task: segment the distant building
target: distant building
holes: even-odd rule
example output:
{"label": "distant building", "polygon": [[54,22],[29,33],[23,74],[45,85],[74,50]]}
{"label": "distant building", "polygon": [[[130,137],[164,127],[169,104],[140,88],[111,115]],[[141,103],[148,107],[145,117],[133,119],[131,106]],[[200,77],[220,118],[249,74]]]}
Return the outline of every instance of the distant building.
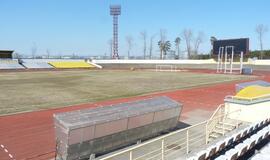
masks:
{"label": "distant building", "polygon": [[0,50],[0,59],[12,59],[13,57],[13,52],[15,51],[11,50]]}

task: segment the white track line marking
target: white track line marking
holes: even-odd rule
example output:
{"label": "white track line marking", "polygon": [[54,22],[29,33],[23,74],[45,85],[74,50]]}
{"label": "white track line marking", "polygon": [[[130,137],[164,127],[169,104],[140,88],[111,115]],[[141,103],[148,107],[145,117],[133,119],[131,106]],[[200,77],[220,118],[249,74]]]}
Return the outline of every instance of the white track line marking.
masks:
{"label": "white track line marking", "polygon": [[2,143],[1,145],[0,145],[3,150],[7,153],[10,158],[10,159],[14,160],[16,159],[14,159],[12,154],[8,153],[8,151]]}
{"label": "white track line marking", "polygon": [[13,157],[10,153],[9,156],[10,158],[14,158]]}

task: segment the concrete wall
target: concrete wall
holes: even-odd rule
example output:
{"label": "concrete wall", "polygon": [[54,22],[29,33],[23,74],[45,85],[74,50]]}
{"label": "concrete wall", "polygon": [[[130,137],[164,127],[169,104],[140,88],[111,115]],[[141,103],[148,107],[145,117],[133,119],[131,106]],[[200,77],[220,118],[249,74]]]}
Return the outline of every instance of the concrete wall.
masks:
{"label": "concrete wall", "polygon": [[[179,69],[183,68],[204,69],[216,69],[217,65],[216,61],[214,59],[198,60],[124,60],[120,59],[122,60],[92,60],[92,62],[100,65],[105,68],[116,69],[128,69],[133,67],[136,68],[143,69],[147,69],[151,68],[152,69],[156,67],[156,65],[160,65],[160,64],[164,65],[169,64],[174,65]],[[247,62],[243,62],[243,67],[250,67],[254,69],[255,70],[269,70],[270,68],[270,60],[252,60],[252,62],[251,59]],[[239,67],[240,63],[235,62],[234,68],[235,67]]]}
{"label": "concrete wall", "polygon": [[93,63],[101,64],[214,64],[216,63],[214,59],[200,60],[124,60],[120,59],[122,60],[92,60]]}
{"label": "concrete wall", "polygon": [[256,65],[268,65],[269,67],[270,63],[270,60],[255,60],[249,59],[248,62],[249,64]]}
{"label": "concrete wall", "polygon": [[232,114],[229,115],[229,118],[233,119],[237,119],[243,121],[250,122],[254,122],[265,119],[269,117],[270,117],[270,101],[264,101],[266,102],[257,103],[249,105],[240,104],[228,102],[225,103],[225,109],[226,113],[233,112],[239,110],[241,110],[241,112],[236,112]]}

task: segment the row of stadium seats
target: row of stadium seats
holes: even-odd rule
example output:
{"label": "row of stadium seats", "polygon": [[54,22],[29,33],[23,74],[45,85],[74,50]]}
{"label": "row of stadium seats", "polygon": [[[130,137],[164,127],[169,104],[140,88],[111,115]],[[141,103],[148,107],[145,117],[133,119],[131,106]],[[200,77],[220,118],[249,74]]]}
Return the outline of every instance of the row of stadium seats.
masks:
{"label": "row of stadium seats", "polygon": [[46,68],[44,69],[50,68],[54,68],[52,66],[45,62],[25,62],[21,63],[24,64],[22,65],[29,69],[39,69]]}
{"label": "row of stadium seats", "polygon": [[[242,156],[248,151],[252,149],[253,149],[254,146],[258,144],[264,139],[266,139],[269,135],[269,133],[270,125],[269,125],[255,134],[243,141],[243,143],[240,143],[237,145],[232,149],[226,152],[225,155],[223,155],[217,158],[217,160],[233,160],[237,159]],[[269,157],[267,158],[270,158],[270,154]]]}
{"label": "row of stadium seats", "polygon": [[262,148],[259,152],[252,157],[251,160],[265,160],[270,159],[270,144],[267,144],[266,146]]}
{"label": "row of stadium seats", "polygon": [[[188,158],[188,160],[200,160],[211,159],[216,158],[222,160],[233,160],[238,158],[244,154],[258,143],[269,135],[270,123],[270,118],[265,120],[255,123],[243,128],[239,128],[235,133],[231,133],[230,135],[225,138],[218,141],[210,145],[205,149]],[[244,141],[244,144],[239,142]]]}
{"label": "row of stadium seats", "polygon": [[51,65],[56,68],[92,68],[96,67],[84,61],[55,61],[53,62],[47,62]]}
{"label": "row of stadium seats", "polygon": [[19,60],[13,60],[9,59],[5,60],[6,59],[1,59],[0,62],[0,69],[22,69],[26,68],[31,69],[40,69],[57,68],[61,69],[64,68],[68,69],[69,68],[95,68],[95,66],[86,62],[82,60],[67,60],[69,61],[63,60],[59,61],[55,60],[48,60],[24,59],[17,61]]}
{"label": "row of stadium seats", "polygon": [[23,69],[24,67],[19,64],[17,60],[3,59],[1,59],[0,62],[0,69]]}

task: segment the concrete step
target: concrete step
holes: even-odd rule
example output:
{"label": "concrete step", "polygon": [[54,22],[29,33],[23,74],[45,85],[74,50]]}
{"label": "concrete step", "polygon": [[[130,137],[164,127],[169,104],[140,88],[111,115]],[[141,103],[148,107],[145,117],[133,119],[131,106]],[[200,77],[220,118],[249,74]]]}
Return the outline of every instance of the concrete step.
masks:
{"label": "concrete step", "polygon": [[213,133],[217,133],[223,135],[226,133],[226,130],[224,130],[221,128],[219,128],[215,127],[213,131]]}
{"label": "concrete step", "polygon": [[214,138],[215,139],[221,136],[222,136],[224,135],[216,132],[212,132],[209,136],[210,138]]}
{"label": "concrete step", "polygon": [[218,125],[223,125],[227,127],[227,126],[234,127],[234,128],[237,127],[237,124],[226,122],[228,121],[223,121],[225,122],[218,122]]}
{"label": "concrete step", "polygon": [[242,124],[243,124],[243,122],[239,120],[232,119],[228,118],[226,118],[225,121],[226,123],[235,124],[235,126],[239,125],[238,126]]}
{"label": "concrete step", "polygon": [[218,129],[223,129],[223,127],[225,131],[231,131],[235,129],[237,127],[229,125],[217,124],[215,127]]}

